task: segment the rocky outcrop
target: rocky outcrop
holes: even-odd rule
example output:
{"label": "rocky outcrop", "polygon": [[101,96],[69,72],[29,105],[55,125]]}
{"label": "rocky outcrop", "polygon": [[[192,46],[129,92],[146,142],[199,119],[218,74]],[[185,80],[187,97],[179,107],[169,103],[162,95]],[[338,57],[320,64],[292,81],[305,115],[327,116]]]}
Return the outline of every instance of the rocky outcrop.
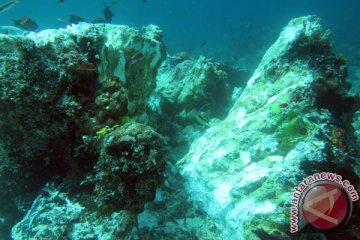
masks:
{"label": "rocky outcrop", "polygon": [[34,201],[33,205],[22,220],[12,228],[12,239],[109,239],[131,239],[131,232],[134,225],[134,217],[132,213],[127,211],[113,211],[112,214],[101,214],[86,207],[73,199],[69,199],[67,194],[59,190],[58,186],[49,183],[41,192]]}
{"label": "rocky outcrop", "polygon": [[353,169],[353,158],[357,151],[353,141],[353,130],[349,128],[354,110],[356,99],[346,93],[349,87],[345,80],[347,73],[344,59],[333,54],[328,32],[321,28],[317,17],[310,16],[291,20],[281,33],[278,39],[268,50],[239,98],[232,108],[227,118],[215,126],[207,130],[204,135],[193,142],[189,152],[179,163],[182,167],[182,173],[187,183],[187,190],[193,201],[201,207],[216,223],[226,239],[264,239],[272,237],[278,239],[289,238],[289,222],[290,204],[293,188],[308,175],[320,171],[329,171],[343,174],[355,185],[360,182]]}
{"label": "rocky outcrop", "polygon": [[224,64],[217,62],[213,59],[206,58],[202,55],[197,59],[192,59],[184,53],[179,53],[173,56],[170,56],[163,62],[158,71],[156,88],[149,103],[153,110],[158,113],[163,113],[167,116],[175,116],[177,124],[190,125],[196,122],[194,116],[203,106],[208,106],[205,110],[209,111],[209,117],[217,118],[221,118],[225,117],[232,103],[232,93],[235,87],[244,87],[249,73],[245,70],[236,69]]}
{"label": "rocky outcrop", "polygon": [[97,201],[101,208],[106,207],[107,211],[112,210],[127,209],[136,212],[141,212],[145,203],[154,199],[156,189],[161,183],[163,171],[165,167],[165,163],[163,154],[161,150],[164,144],[161,136],[148,126],[136,123],[127,123],[107,135],[104,139],[99,158],[95,166],[95,190]]}
{"label": "rocky outcrop", "polygon": [[137,239],[138,234],[136,219],[136,214],[143,210],[145,202],[152,201],[155,197],[156,188],[160,185],[163,179],[162,175],[165,165],[161,150],[163,145],[161,138],[155,131],[146,125],[135,123],[128,123],[111,132],[104,138],[99,159],[94,167],[93,173],[86,178],[83,178],[81,184],[74,189],[68,186],[77,183],[73,175],[69,176],[63,181],[57,178],[53,179],[43,188],[22,220],[13,227],[11,235],[12,239]]}
{"label": "rocky outcrop", "polygon": [[[38,192],[47,182],[59,177],[65,179],[65,192],[87,191],[88,195],[86,202],[95,201],[94,182],[89,181],[101,170],[94,172],[94,167],[100,154],[103,140],[113,131],[117,131],[111,137],[127,138],[116,129],[127,123],[139,131],[128,139],[143,136],[138,142],[134,141],[130,147],[144,147],[140,141],[154,141],[153,149],[145,149],[143,159],[153,164],[160,163],[151,170],[155,173],[153,182],[147,168],[142,172],[146,181],[151,182],[151,187],[142,186],[140,179],[137,184],[143,187],[142,193],[147,201],[152,196],[159,181],[159,175],[164,165],[155,153],[161,153],[161,145],[156,145],[155,134],[146,135],[149,130],[144,126],[139,129],[135,122],[145,111],[148,99],[155,87],[155,76],[158,68],[165,55],[164,45],[161,40],[161,31],[155,26],[145,27],[139,30],[127,27],[103,24],[81,24],[70,26],[66,29],[50,30],[20,35],[0,35],[1,52],[0,61],[0,151],[1,156],[0,171],[0,182],[3,186],[0,190],[0,215],[2,219],[2,233],[9,232],[9,228],[24,215]],[[139,201],[136,208],[140,209],[143,202]],[[145,159],[151,153],[151,159]],[[97,187],[104,191],[97,182]],[[136,175],[141,178],[141,172]]]}
{"label": "rocky outcrop", "polygon": [[168,137],[170,145],[175,148],[180,145],[186,152],[192,140],[198,137],[210,126],[217,122],[221,119],[225,118],[235,99],[238,97],[250,76],[249,71],[242,69],[234,68],[227,64],[220,63],[213,59],[201,56],[197,59],[193,59],[184,53],[179,53],[172,56],[168,55],[159,68],[156,87],[148,102],[150,108],[153,114],[150,122],[163,134]]}
{"label": "rocky outcrop", "polygon": [[[218,108],[225,105],[229,105],[230,90],[230,84],[226,82],[228,76],[222,65],[212,60],[201,57],[196,60],[191,59],[185,55],[183,56],[179,54],[172,57],[167,58],[166,62],[162,64],[157,77],[157,84],[156,91],[163,97],[162,109],[167,110],[170,108],[169,104],[188,111],[193,108],[200,107],[209,103],[214,104],[216,103]],[[217,94],[214,94],[216,90]]]}

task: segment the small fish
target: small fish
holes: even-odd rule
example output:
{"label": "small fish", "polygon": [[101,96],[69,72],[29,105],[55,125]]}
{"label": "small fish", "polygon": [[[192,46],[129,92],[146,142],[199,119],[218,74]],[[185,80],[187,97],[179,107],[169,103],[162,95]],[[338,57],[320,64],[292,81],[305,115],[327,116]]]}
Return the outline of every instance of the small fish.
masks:
{"label": "small fish", "polygon": [[74,15],[70,15],[68,22],[72,23],[73,24],[77,24],[81,22],[88,22],[86,19],[80,16]]}
{"label": "small fish", "polygon": [[197,122],[201,125],[205,125],[205,126],[209,125],[209,114],[205,112],[201,111],[200,111],[196,114],[195,118]]}
{"label": "small fish", "polygon": [[203,41],[202,43],[201,41],[201,46],[206,46],[207,45],[207,41]]}
{"label": "small fish", "polygon": [[72,15],[70,15],[69,20],[68,20],[61,18],[57,18],[58,21],[64,24],[69,25],[73,24],[77,24],[81,22],[88,22],[88,21],[80,16]]}
{"label": "small fish", "polygon": [[105,22],[110,23],[112,22],[112,18],[114,15],[114,13],[109,9],[114,5],[114,1],[112,5],[108,6],[104,3],[104,7],[103,11]]}
{"label": "small fish", "polygon": [[13,7],[17,2],[18,4],[18,0],[11,0],[9,1],[4,3],[0,5],[0,12],[4,12],[8,10]]}
{"label": "small fish", "polygon": [[64,1],[65,0],[59,0],[58,3],[60,5],[62,5]]}
{"label": "small fish", "polygon": [[58,21],[62,23],[67,25],[71,25],[71,23],[69,21],[62,18],[57,18]]}
{"label": "small fish", "polygon": [[75,69],[82,71],[96,71],[96,65],[90,62],[86,62],[88,63],[78,63],[76,67],[78,67]]}
{"label": "small fish", "polygon": [[141,53],[137,53],[133,55],[127,60],[127,65],[132,65],[140,61],[144,58],[144,55]]}
{"label": "small fish", "polygon": [[18,20],[13,19],[14,23],[15,26],[28,31],[33,31],[39,28],[36,22],[28,17],[24,17]]}
{"label": "small fish", "polygon": [[[212,105],[210,104],[206,104],[200,108],[195,117],[195,120],[201,125],[209,126],[210,118],[210,112],[209,107]],[[206,111],[204,110],[207,109]]]}

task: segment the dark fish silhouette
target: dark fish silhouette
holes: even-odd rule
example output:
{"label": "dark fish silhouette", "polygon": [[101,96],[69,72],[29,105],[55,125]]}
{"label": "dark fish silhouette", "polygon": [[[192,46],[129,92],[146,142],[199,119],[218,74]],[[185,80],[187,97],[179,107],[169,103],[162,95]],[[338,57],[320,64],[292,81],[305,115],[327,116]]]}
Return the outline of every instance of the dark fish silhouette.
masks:
{"label": "dark fish silhouette", "polygon": [[80,22],[88,22],[86,19],[80,16],[74,15],[70,15],[69,20],[70,23],[74,24],[78,24]]}
{"label": "dark fish silhouette", "polygon": [[114,13],[109,9],[115,4],[111,4],[113,5],[107,6],[104,2],[104,7],[103,11],[105,22],[110,23],[112,22],[112,18],[114,15]]}
{"label": "dark fish silhouette", "polygon": [[33,31],[39,28],[36,22],[28,17],[25,16],[18,20],[13,19],[14,23],[15,26],[28,31]]}
{"label": "dark fish silhouette", "polygon": [[58,3],[60,5],[62,5],[64,1],[65,0],[59,0]]}
{"label": "dark fish silhouette", "polygon": [[62,23],[68,25],[81,23],[79,22],[89,22],[89,21],[85,19],[80,16],[72,15],[71,14],[68,20],[62,18],[58,18],[57,20]]}

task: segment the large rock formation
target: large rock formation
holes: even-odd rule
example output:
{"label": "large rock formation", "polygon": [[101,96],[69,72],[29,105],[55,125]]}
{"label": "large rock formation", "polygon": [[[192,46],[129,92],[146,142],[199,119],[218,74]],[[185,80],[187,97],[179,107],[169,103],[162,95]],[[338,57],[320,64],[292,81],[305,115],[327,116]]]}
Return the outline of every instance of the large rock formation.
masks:
{"label": "large rock formation", "polygon": [[[122,186],[124,194],[137,193],[132,196],[137,198],[136,207],[118,205],[110,207],[114,211],[124,209],[141,209],[144,203],[154,197],[156,187],[161,181],[161,174],[165,164],[161,155],[163,143],[153,129],[144,125],[138,125],[134,121],[143,117],[148,99],[155,87],[155,78],[158,67],[165,56],[165,49],[161,39],[162,32],[155,26],[149,26],[139,30],[127,26],[81,24],[62,29],[45,31],[20,35],[0,35],[0,160],[0,204],[1,232],[6,233],[25,213],[41,188],[49,181],[63,182],[61,190],[69,193],[67,198],[82,195],[81,204],[90,205],[101,210],[110,208],[103,197],[111,195],[110,191],[115,187],[108,182],[101,180],[101,176],[109,176],[114,169],[105,166],[108,142],[113,149],[127,147],[129,154],[134,151],[142,155],[137,159],[140,169],[129,168],[125,175],[137,176],[137,191],[133,190],[128,178],[123,176],[128,182]],[[31,231],[27,228],[17,228],[14,232],[18,236],[26,236],[26,231],[19,234],[18,230]],[[123,165],[134,165],[129,158],[120,158]],[[35,204],[28,216],[40,210],[41,204]],[[124,124],[134,132],[120,130]],[[33,217],[23,220],[24,225],[28,219],[34,225],[43,223],[32,222]],[[124,198],[118,197],[115,201],[126,202]],[[101,160],[94,169],[101,151]],[[28,231],[29,236],[35,235]],[[114,185],[120,182],[112,181]],[[0,238],[9,238],[4,235]],[[102,145],[103,140],[108,141]]]}
{"label": "large rock formation", "polygon": [[240,97],[232,108],[227,118],[217,125],[207,130],[205,134],[193,142],[189,152],[179,163],[182,167],[182,174],[187,181],[186,187],[193,201],[200,206],[214,220],[226,239],[289,239],[289,223],[290,203],[294,187],[308,175],[320,171],[328,171],[342,174],[356,186],[359,182],[359,177],[353,172],[354,156],[358,156],[356,146],[353,140],[353,130],[350,125],[354,110],[355,98],[346,94],[349,87],[346,82],[347,72],[344,59],[333,54],[328,32],[320,28],[318,17],[311,16],[293,19],[281,33],[277,41],[269,48]]}
{"label": "large rock formation", "polygon": [[159,67],[157,78],[156,88],[149,100],[149,106],[154,114],[153,125],[157,126],[158,130],[169,138],[169,143],[175,148],[180,145],[186,151],[193,140],[201,135],[208,126],[213,124],[226,117],[230,108],[241,92],[251,74],[246,70],[232,67],[229,65],[218,62],[214,59],[208,58],[201,56],[197,59],[194,59],[182,52],[172,56],[168,56]]}

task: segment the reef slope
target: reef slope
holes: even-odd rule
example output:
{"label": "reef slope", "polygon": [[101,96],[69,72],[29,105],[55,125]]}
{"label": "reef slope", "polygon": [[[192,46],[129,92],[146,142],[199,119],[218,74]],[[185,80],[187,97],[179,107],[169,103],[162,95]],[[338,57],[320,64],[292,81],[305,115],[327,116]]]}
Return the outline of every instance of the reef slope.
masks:
{"label": "reef slope", "polygon": [[320,26],[318,17],[313,16],[292,19],[283,30],[275,43],[268,49],[244,90],[225,120],[207,130],[205,134],[193,142],[188,153],[178,164],[182,166],[182,174],[186,180],[186,188],[192,200],[201,207],[214,220],[226,239],[286,239],[290,237],[289,231],[291,199],[295,187],[309,174],[326,171],[344,174],[355,186],[360,181],[354,171],[354,156],[356,147],[353,140],[353,130],[350,125],[355,107],[355,98],[347,94],[349,86],[346,82],[347,72],[344,59],[333,53],[329,33]]}

